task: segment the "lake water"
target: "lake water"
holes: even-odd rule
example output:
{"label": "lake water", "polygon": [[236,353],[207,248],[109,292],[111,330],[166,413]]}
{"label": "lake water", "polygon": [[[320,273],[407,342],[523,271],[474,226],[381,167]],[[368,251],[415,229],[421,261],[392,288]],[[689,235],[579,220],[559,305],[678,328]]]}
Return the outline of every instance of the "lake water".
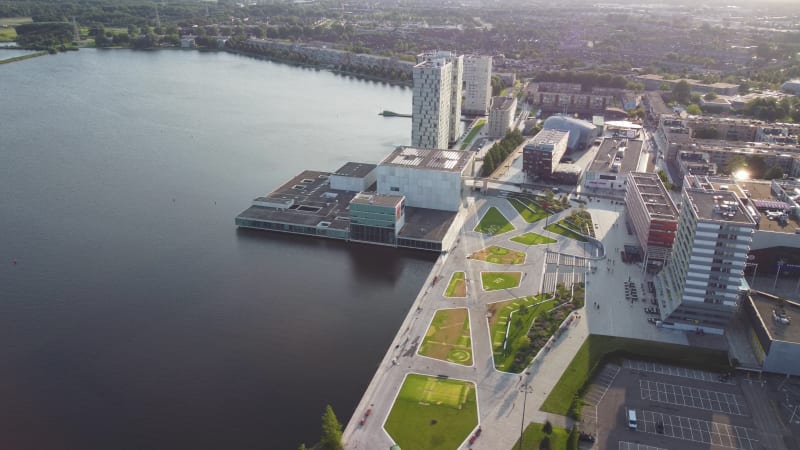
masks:
{"label": "lake water", "polygon": [[258,197],[304,169],[333,170],[349,160],[377,162],[396,145],[410,142],[410,120],[377,116],[379,110],[410,111],[411,90],[229,54],[174,51],[84,50],[0,65],[0,311],[0,449],[291,449],[317,441],[324,404],[330,403],[345,424],[434,262],[432,255],[236,229],[232,219]]}

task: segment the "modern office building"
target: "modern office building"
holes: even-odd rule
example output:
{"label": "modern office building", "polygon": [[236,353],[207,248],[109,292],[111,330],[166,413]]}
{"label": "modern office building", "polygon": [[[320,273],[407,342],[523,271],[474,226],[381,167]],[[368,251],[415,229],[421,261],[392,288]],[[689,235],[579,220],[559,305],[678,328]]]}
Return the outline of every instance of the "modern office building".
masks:
{"label": "modern office building", "polygon": [[490,111],[488,121],[488,136],[495,138],[502,138],[508,131],[511,127],[516,110],[518,100],[514,97],[493,97],[491,103]]}
{"label": "modern office building", "polygon": [[405,198],[401,195],[383,195],[371,193],[359,193],[353,197],[349,204],[350,216],[349,236],[351,241],[365,242],[395,246],[397,242],[397,237],[405,223]]}
{"label": "modern office building", "polygon": [[448,143],[457,141],[461,133],[461,115],[463,56],[458,56],[454,52],[426,52],[417,56],[418,64],[413,67],[412,136],[412,146],[423,148],[447,149]]}
{"label": "modern office building", "polygon": [[523,147],[523,170],[527,176],[533,179],[550,179],[567,149],[567,143],[570,137],[570,131],[549,129],[546,129],[541,131]]}
{"label": "modern office building", "polygon": [[366,163],[348,162],[329,176],[329,180],[331,189],[356,192],[367,191],[377,180],[376,165]]}
{"label": "modern office building", "polygon": [[378,193],[386,195],[404,195],[409,207],[423,208],[447,211],[458,211],[461,203],[463,184],[462,177],[468,172],[473,156],[473,152],[454,151],[408,147],[398,147],[378,165],[377,171],[378,179]]}
{"label": "modern office building", "polygon": [[577,150],[580,151],[590,146],[593,141],[598,135],[598,130],[592,123],[582,120],[560,115],[556,115],[547,118],[543,124],[543,130],[547,130],[551,129],[558,130],[566,130],[570,132],[569,139],[567,145],[569,151]]}
{"label": "modern office building", "polygon": [[646,167],[640,167],[643,163],[641,156],[642,155],[643,141],[634,139],[618,138],[606,138],[602,141],[593,161],[587,169],[584,178],[584,187],[591,188],[625,190],[628,180],[628,174],[632,172],[644,171]]}
{"label": "modern office building", "polygon": [[462,111],[466,114],[485,115],[490,107],[491,93],[492,60],[491,56],[469,55],[464,56],[463,81],[463,92],[464,98],[462,106]]}
{"label": "modern office building", "polygon": [[678,211],[660,178],[656,174],[648,173],[630,172],[628,178],[625,200],[629,222],[632,225],[644,257],[644,268],[652,272],[660,270],[663,266],[669,260],[677,229],[678,219]]}
{"label": "modern office building", "polygon": [[729,189],[734,183],[732,179],[729,184],[703,177],[690,176],[685,179],[682,195],[682,206],[676,235],[670,260],[656,278],[656,294],[661,308],[662,326],[689,331],[701,330],[709,333],[722,334],[730,319],[738,309],[746,283],[742,277],[756,224],[739,197]]}
{"label": "modern office building", "polygon": [[748,332],[753,349],[762,370],[769,372],[792,375],[796,376],[800,375],[800,326],[796,323],[800,315],[800,304],[761,292],[751,291],[743,304],[744,315],[749,326]]}

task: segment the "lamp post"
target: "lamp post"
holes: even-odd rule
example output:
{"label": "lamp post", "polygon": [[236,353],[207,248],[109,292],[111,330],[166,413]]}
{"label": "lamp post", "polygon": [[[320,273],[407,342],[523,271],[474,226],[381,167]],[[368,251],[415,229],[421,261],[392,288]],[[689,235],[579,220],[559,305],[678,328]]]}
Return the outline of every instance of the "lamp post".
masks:
{"label": "lamp post", "polygon": [[[522,450],[523,446],[523,441],[524,425],[525,425],[524,421],[526,405],[527,395],[530,391],[532,394],[532,387],[526,383],[520,388],[524,393],[522,417],[520,428],[519,450]],[[526,371],[525,375],[527,376],[528,374]]]}

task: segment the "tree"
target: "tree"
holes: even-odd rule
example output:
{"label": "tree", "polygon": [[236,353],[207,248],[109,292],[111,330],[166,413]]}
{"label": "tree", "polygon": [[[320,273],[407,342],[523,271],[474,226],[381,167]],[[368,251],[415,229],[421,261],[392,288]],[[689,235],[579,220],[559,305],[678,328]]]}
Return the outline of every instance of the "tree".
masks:
{"label": "tree", "polygon": [[322,436],[321,441],[322,447],[326,450],[343,450],[342,437],[342,425],[338,420],[331,406],[327,405],[324,413],[322,417]]}
{"label": "tree", "polygon": [[784,170],[779,166],[773,166],[765,173],[764,178],[769,180],[782,178],[784,175]]}
{"label": "tree", "polygon": [[686,109],[687,114],[694,115],[702,115],[702,111],[698,105],[696,104],[690,104]]}
{"label": "tree", "polygon": [[717,95],[714,91],[706,93],[702,98],[708,101],[709,101],[713,100],[717,98]]}
{"label": "tree", "polygon": [[298,450],[307,450],[307,448],[304,443],[302,444],[298,447]]}
{"label": "tree", "polygon": [[686,104],[690,101],[691,95],[691,87],[686,80],[680,80],[673,86],[672,91],[672,95],[674,100],[680,103]]}
{"label": "tree", "polygon": [[543,426],[543,432],[547,435],[548,435],[552,434],[553,428],[551,423],[548,419]]}
{"label": "tree", "polygon": [[749,170],[750,174],[752,178],[763,178],[765,174],[766,170],[766,163],[763,157],[759,155],[755,155],[748,158],[747,162],[747,166]]}

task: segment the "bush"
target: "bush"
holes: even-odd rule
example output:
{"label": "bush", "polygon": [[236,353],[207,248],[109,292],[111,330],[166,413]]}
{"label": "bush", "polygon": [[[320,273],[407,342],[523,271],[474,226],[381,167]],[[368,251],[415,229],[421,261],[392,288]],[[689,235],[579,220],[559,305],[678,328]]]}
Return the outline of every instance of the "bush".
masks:
{"label": "bush", "polygon": [[553,428],[551,423],[548,419],[543,426],[543,432],[548,435],[552,434]]}
{"label": "bush", "polygon": [[577,425],[574,425],[571,430],[568,436],[566,450],[579,450],[579,437],[580,437]]}
{"label": "bush", "polygon": [[549,450],[551,449],[551,445],[549,436],[545,436],[541,441],[539,447],[540,450]]}

